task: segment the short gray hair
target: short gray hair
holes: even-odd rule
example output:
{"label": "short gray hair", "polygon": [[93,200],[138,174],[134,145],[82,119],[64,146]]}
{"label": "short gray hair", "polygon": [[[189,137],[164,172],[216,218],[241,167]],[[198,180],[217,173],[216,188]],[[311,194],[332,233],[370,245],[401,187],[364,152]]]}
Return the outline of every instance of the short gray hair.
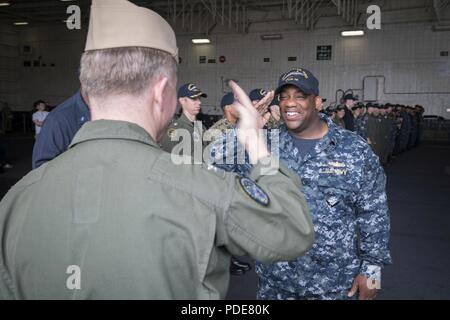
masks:
{"label": "short gray hair", "polygon": [[105,97],[112,94],[120,94],[141,95],[151,82],[161,76],[166,76],[170,79],[176,75],[177,65],[174,59],[170,54],[160,50],[143,47],[123,47],[88,51],[83,54],[81,59],[80,76],[80,80],[83,90],[88,96],[97,97]]}

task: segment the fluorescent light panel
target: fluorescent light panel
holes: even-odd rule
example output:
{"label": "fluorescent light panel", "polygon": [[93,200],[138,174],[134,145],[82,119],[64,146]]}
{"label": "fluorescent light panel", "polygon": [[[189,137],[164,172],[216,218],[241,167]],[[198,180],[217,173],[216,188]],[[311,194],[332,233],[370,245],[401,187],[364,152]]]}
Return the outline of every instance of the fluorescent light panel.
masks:
{"label": "fluorescent light panel", "polygon": [[209,44],[211,42],[210,39],[204,38],[200,38],[196,39],[192,39],[192,43],[197,44]]}
{"label": "fluorescent light panel", "polygon": [[362,30],[354,30],[352,31],[343,31],[341,32],[341,36],[345,36],[343,37],[350,36],[362,36],[364,35],[364,31]]}
{"label": "fluorescent light panel", "polygon": [[278,40],[282,39],[282,35],[280,34],[264,34],[266,35],[261,35],[261,39],[264,40]]}
{"label": "fluorescent light panel", "polygon": [[9,6],[11,4],[7,2],[0,2],[0,7],[7,6]]}
{"label": "fluorescent light panel", "polygon": [[28,25],[28,22],[14,22],[14,25],[20,26],[21,25]]}

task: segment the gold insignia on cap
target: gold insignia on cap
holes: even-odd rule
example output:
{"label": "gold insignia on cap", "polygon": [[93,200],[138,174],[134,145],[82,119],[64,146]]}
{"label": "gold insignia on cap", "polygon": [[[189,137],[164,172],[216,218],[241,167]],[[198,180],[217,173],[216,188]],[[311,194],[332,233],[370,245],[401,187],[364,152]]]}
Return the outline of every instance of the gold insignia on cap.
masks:
{"label": "gold insignia on cap", "polygon": [[191,96],[189,97],[192,99],[198,98],[199,97],[203,95],[203,93],[201,92],[198,93]]}
{"label": "gold insignia on cap", "polygon": [[282,79],[285,81],[291,81],[293,80],[298,81],[298,79],[293,76],[296,75],[300,75],[302,76],[306,79],[308,79],[308,74],[302,69],[295,69],[284,75]]}

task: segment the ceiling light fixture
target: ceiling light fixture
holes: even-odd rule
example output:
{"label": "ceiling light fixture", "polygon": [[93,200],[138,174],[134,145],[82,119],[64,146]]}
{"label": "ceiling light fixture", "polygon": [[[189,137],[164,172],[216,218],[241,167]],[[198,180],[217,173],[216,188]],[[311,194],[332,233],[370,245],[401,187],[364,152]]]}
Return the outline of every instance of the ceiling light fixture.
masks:
{"label": "ceiling light fixture", "polygon": [[283,39],[283,38],[281,34],[264,34],[266,35],[261,35],[261,39],[264,40],[279,40]]}
{"label": "ceiling light fixture", "polygon": [[192,43],[197,44],[207,44],[211,43],[210,39],[204,38],[200,38],[196,39],[192,39]]}
{"label": "ceiling light fixture", "polygon": [[364,31],[362,30],[354,30],[350,31],[343,31],[341,32],[341,36],[345,37],[358,36],[362,36],[364,35]]}

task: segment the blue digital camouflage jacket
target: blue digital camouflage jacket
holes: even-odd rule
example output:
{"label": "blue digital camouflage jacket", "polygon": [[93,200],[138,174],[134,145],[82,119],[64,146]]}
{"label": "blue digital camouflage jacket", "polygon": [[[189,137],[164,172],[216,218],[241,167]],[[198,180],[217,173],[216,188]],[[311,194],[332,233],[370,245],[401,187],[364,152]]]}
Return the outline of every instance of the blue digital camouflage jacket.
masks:
{"label": "blue digital camouflage jacket", "polygon": [[[268,265],[257,263],[256,272],[272,285],[297,294],[323,294],[329,292],[341,292],[349,289],[355,276],[361,274],[373,279],[378,279],[381,268],[391,262],[388,246],[390,226],[386,192],[386,177],[377,157],[367,143],[356,134],[337,126],[325,115],[321,115],[321,119],[327,122],[329,131],[316,145],[313,150],[302,159],[285,125],[280,126],[279,136],[272,131],[267,135],[268,145],[274,155],[279,155],[281,161],[298,174],[303,184],[301,191],[305,196],[311,211],[315,232],[315,242],[311,250],[295,261],[277,263]],[[241,148],[237,141],[235,128],[210,146],[210,163],[227,171],[232,171],[244,176],[249,174],[251,167],[246,154],[244,164],[235,163]],[[272,142],[279,139],[279,143]]]}

